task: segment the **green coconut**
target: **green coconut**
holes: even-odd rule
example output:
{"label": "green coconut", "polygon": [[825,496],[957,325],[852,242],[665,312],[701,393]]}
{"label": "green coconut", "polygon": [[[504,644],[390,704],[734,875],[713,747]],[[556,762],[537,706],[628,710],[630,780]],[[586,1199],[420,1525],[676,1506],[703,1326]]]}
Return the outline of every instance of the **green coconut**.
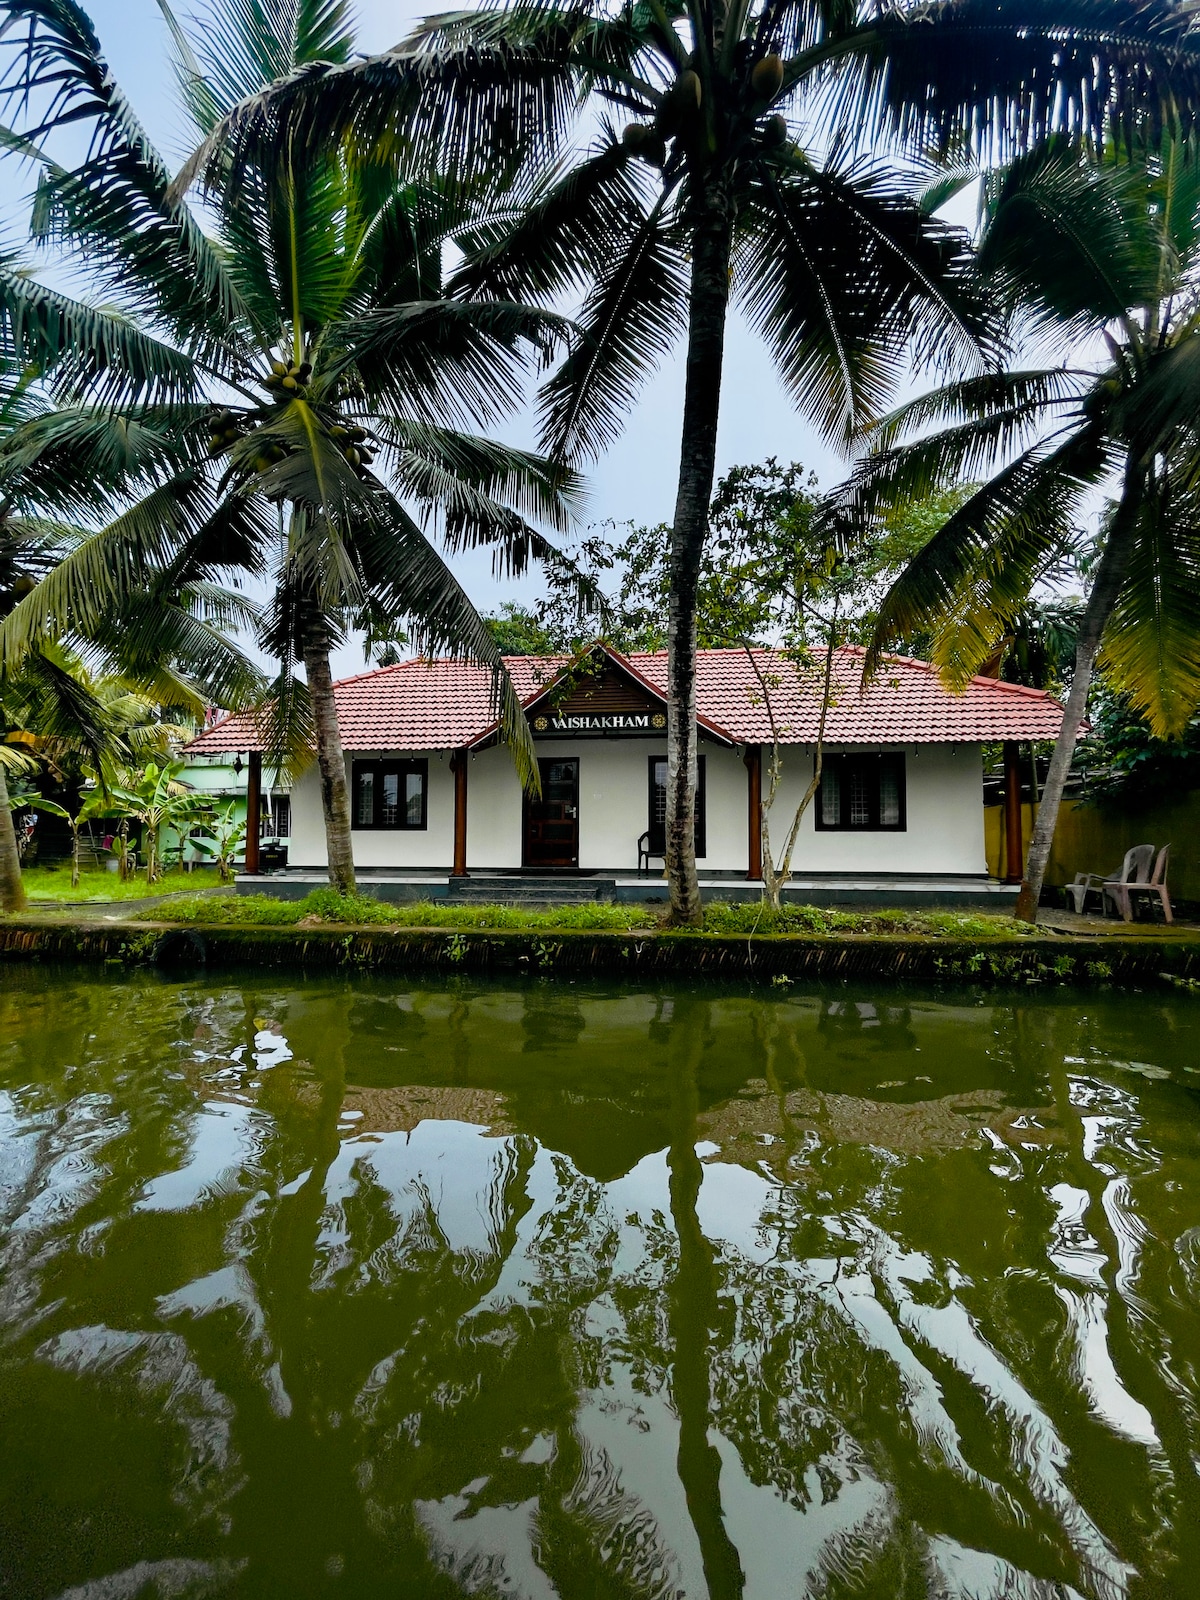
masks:
{"label": "green coconut", "polygon": [[784,73],[784,65],[782,59],[778,54],[770,53],[761,58],[755,65],[751,74],[751,83],[755,93],[762,99],[769,102],[778,95],[783,85]]}
{"label": "green coconut", "polygon": [[763,145],[768,148],[777,148],[786,143],[788,136],[788,125],[785,117],[778,113],[773,115],[766,121],[763,131]]}

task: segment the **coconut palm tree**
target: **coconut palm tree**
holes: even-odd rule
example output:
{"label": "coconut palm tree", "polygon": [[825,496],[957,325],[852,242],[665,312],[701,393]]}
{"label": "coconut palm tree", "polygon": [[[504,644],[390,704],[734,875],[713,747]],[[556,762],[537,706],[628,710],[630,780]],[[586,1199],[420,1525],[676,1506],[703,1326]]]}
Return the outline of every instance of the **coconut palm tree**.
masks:
{"label": "coconut palm tree", "polygon": [[[566,527],[578,482],[541,457],[475,435],[516,397],[524,361],[547,355],[565,328],[561,319],[507,300],[448,298],[442,252],[472,221],[478,194],[433,175],[407,179],[395,155],[362,157],[340,144],[304,151],[276,146],[232,185],[209,182],[205,216],[170,193],[170,175],[108,69],[89,19],[71,0],[2,0],[0,16],[18,48],[9,70],[9,91],[38,109],[12,143],[41,169],[34,214],[36,237],[70,251],[149,341],[150,379],[140,384],[112,364],[135,397],[175,405],[186,463],[70,554],[16,607],[0,635],[0,660],[11,659],[71,619],[95,621],[116,597],[181,574],[206,581],[233,569],[269,586],[258,642],[284,663],[274,691],[273,741],[279,749],[311,723],[321,777],[331,882],[343,891],[355,887],[346,774],[332,688],[330,652],[363,617],[402,619],[425,645],[463,650],[494,668],[498,717],[526,779],[535,771],[527,727],[491,635],[426,535],[436,527],[451,549],[487,543],[512,570],[556,552],[533,524]],[[182,99],[198,136],[212,134],[236,103],[283,74],[349,60],[348,8],[334,0],[292,0],[274,7],[213,7],[193,44],[163,4],[173,32]],[[44,287],[0,282],[15,340],[30,327],[69,377],[70,326],[34,317]],[[42,148],[56,132],[81,123],[91,134],[87,159],[68,170]],[[305,665],[306,692],[293,680],[292,662]]]}
{"label": "coconut palm tree", "polygon": [[[353,126],[363,150],[382,149],[400,131],[444,170],[491,173],[497,198],[470,235],[454,290],[476,305],[496,296],[551,305],[582,290],[584,338],[554,374],[542,396],[543,443],[553,456],[570,461],[600,452],[618,432],[639,384],[687,329],[687,373],[681,458],[670,558],[667,856],[674,920],[692,923],[701,913],[694,852],[696,591],[713,481],[726,318],[732,293],[770,346],[797,404],[827,433],[844,440],[883,403],[914,336],[925,352],[969,356],[985,322],[967,287],[965,237],[936,222],[872,166],[845,151],[813,157],[794,140],[798,128],[783,115],[798,84],[787,56],[803,44],[795,8],[632,5],[611,13],[596,1],[569,12],[539,5],[502,7],[436,19],[397,53],[294,79],[295,100],[278,90],[240,108],[191,167],[219,185],[223,146],[248,180],[262,149],[323,141],[336,128]],[[629,121],[622,131],[604,121],[585,156],[569,159],[567,144],[598,106],[621,108]]]}
{"label": "coconut palm tree", "polygon": [[[845,438],[878,408],[910,339],[951,359],[967,355],[983,331],[979,309],[964,292],[962,241],[934,225],[894,181],[852,159],[845,142],[885,134],[905,145],[999,154],[1063,125],[1104,135],[1114,119],[1181,122],[1200,106],[1200,36],[1174,0],[899,0],[885,7],[845,0],[587,0],[568,9],[554,0],[515,0],[433,19],[396,50],[366,60],[303,72],[242,105],[187,169],[228,184],[272,147],[310,148],[351,130],[364,149],[379,149],[400,136],[415,140],[443,170],[472,170],[481,159],[502,176],[522,172],[524,187],[481,228],[458,285],[470,293],[557,296],[582,289],[589,339],[555,375],[544,394],[545,443],[568,457],[603,448],[621,424],[639,382],[687,326],[686,388],[671,564],[667,859],[674,918],[687,922],[700,915],[694,856],[696,584],[714,469],[725,324],[732,296],[767,340],[798,405],[829,434]],[[600,112],[629,118],[621,135],[606,124],[580,156]],[[804,113],[813,147],[795,141]]]}
{"label": "coconut palm tree", "polygon": [[[1069,335],[1081,365],[1031,368],[952,385],[902,407],[879,430],[880,451],[864,463],[849,490],[850,507],[860,515],[966,478],[984,479],[901,574],[882,606],[872,657],[916,627],[934,627],[936,659],[951,682],[975,672],[1016,624],[1034,586],[1067,558],[1086,558],[1087,598],[1079,618],[1070,691],[1030,844],[1017,915],[1034,921],[1064,787],[1100,650],[1109,683],[1147,717],[1154,733],[1166,738],[1182,732],[1200,700],[1200,169],[1178,142],[1167,139],[1149,160],[1096,162],[1074,142],[1053,142],[1014,163],[990,183],[980,249],[982,270],[1038,331],[1051,327],[1057,344]],[[1085,533],[1089,500],[1101,491],[1112,496],[1097,537]],[[1086,358],[1097,346],[1105,355],[1097,365]]]}

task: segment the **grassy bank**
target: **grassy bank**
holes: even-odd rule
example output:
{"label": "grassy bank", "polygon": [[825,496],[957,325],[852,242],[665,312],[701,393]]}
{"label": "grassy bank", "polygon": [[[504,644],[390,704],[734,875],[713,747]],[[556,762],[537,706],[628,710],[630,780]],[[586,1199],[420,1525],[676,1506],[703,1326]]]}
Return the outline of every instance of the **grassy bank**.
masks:
{"label": "grassy bank", "polygon": [[180,893],[184,890],[199,890],[217,886],[221,882],[216,868],[199,868],[190,873],[169,872],[153,884],[147,884],[144,871],[122,882],[115,873],[93,868],[81,871],[79,884],[72,888],[70,862],[63,862],[45,866],[35,866],[23,872],[22,877],[28,899],[34,904],[60,904],[65,905],[130,901]]}
{"label": "grassy bank", "polygon": [[[362,895],[345,897],[323,888],[296,902],[255,895],[220,898],[183,898],[139,914],[146,920],[190,925],[316,929],[324,927],[384,927],[396,929],[563,930],[658,931],[663,927],[663,912],[655,906],[584,904],[538,911],[506,906],[451,906],[435,902],[393,903]],[[958,939],[1013,940],[1027,936],[1027,929],[1009,916],[914,910],[845,911],[790,905],[775,911],[761,903],[739,902],[705,907],[703,934],[744,936],[798,934],[836,938],[863,935],[903,935]]]}

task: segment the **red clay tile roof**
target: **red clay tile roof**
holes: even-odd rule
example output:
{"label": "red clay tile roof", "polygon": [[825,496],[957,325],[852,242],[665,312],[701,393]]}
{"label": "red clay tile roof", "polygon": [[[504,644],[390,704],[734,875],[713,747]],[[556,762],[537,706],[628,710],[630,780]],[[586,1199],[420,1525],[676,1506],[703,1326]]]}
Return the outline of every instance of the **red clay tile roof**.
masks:
{"label": "red clay tile roof", "polygon": [[[973,678],[961,695],[945,689],[931,665],[906,657],[889,657],[864,694],[861,689],[862,649],[847,646],[836,653],[835,688],[824,735],[829,743],[871,745],[1041,739],[1056,738],[1062,714],[1061,705],[1044,692],[985,678]],[[461,660],[418,658],[340,681],[335,687],[343,744],[348,751],[410,751],[457,748],[485,741],[496,725],[489,670]],[[733,743],[770,742],[771,722],[757,676],[743,648],[699,651],[697,700],[701,722]],[[813,743],[817,735],[821,697],[821,660],[804,672],[770,650],[759,650],[755,659],[767,682],[778,735],[784,743]],[[199,736],[187,749],[194,754],[246,751],[261,746],[250,714],[228,717]],[[566,657],[507,657],[506,663],[524,705],[540,698],[567,663]],[[666,652],[622,655],[608,653],[653,692],[665,696],[667,672]]]}

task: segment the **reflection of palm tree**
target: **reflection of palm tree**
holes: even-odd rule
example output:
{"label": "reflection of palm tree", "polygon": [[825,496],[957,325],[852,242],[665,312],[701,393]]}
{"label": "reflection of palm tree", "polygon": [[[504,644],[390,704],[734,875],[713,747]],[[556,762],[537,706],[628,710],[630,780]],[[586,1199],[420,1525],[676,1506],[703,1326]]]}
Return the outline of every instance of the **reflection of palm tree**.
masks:
{"label": "reflection of palm tree", "polygon": [[720,1495],[720,1456],[708,1437],[711,1403],[709,1340],[717,1318],[717,1279],[713,1249],[703,1232],[696,1209],[704,1170],[696,1152],[698,1107],[697,1073],[708,1011],[703,1001],[681,996],[677,1001],[668,1059],[671,1094],[671,1141],[668,1156],[671,1209],[678,1240],[678,1264],[670,1295],[669,1321],[674,1352],[672,1392],[679,1423],[678,1471],[701,1554],[710,1600],[725,1600],[743,1594],[744,1578],[739,1556],[725,1526]]}
{"label": "reflection of palm tree", "polygon": [[654,1516],[622,1488],[616,1471],[606,1453],[591,1450],[572,1426],[564,1425],[556,1435],[555,1452],[534,1519],[534,1557],[559,1594],[565,1597],[603,1596],[603,1600],[679,1600],[671,1556],[663,1550]]}

